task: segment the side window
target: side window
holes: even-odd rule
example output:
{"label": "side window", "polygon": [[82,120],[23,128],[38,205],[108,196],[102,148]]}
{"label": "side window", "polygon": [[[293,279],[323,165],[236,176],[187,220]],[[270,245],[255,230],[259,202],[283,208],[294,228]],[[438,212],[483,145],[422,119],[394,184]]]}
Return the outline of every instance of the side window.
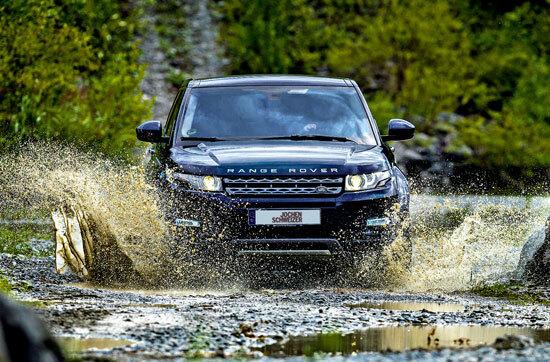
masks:
{"label": "side window", "polygon": [[170,137],[173,131],[173,129],[177,116],[178,111],[184,95],[187,88],[181,88],[178,92],[172,105],[167,119],[166,123],[163,128],[163,137]]}

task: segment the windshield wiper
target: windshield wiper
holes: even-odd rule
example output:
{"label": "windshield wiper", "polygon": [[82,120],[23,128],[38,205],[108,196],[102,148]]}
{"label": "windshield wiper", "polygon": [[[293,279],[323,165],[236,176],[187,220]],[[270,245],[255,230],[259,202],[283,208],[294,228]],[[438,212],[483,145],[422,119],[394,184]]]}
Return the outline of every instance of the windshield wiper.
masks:
{"label": "windshield wiper", "polygon": [[351,139],[344,137],[335,136],[319,135],[302,135],[296,134],[294,135],[275,136],[261,137],[243,137],[229,138],[207,137],[181,137],[180,140],[183,141],[204,141],[208,142],[231,141],[240,141],[263,140],[309,140],[330,141],[349,142],[358,143]]}
{"label": "windshield wiper", "polygon": [[266,137],[256,138],[262,140],[286,140],[284,139],[293,140],[312,140],[329,141],[352,142],[356,143],[356,141],[349,139],[345,137],[336,136],[318,135],[299,135],[297,134],[294,135]]}
{"label": "windshield wiper", "polygon": [[216,137],[181,137],[180,140],[183,141],[204,141],[213,142],[220,141],[224,141],[227,139],[224,139]]}

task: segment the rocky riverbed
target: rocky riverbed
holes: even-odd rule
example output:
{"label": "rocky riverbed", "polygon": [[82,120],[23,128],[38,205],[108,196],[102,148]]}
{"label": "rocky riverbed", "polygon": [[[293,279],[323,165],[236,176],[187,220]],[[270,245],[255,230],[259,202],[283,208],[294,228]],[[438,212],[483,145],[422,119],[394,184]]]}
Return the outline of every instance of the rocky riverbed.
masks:
{"label": "rocky riverbed", "polygon": [[[0,268],[14,284],[25,282],[26,286],[16,293],[17,298],[42,302],[37,311],[69,348],[78,350],[86,357],[107,357],[119,359],[161,359],[179,357],[233,357],[298,356],[318,354],[326,357],[349,356],[354,359],[443,359],[486,358],[490,360],[511,358],[549,359],[550,353],[550,335],[550,307],[539,304],[518,304],[462,293],[419,293],[329,288],[296,290],[248,289],[208,290],[118,290],[101,288],[79,283],[75,278],[59,276],[53,272],[53,258],[35,258],[17,257],[3,254],[0,258]],[[508,334],[527,336],[510,338],[495,344],[496,339]]]}

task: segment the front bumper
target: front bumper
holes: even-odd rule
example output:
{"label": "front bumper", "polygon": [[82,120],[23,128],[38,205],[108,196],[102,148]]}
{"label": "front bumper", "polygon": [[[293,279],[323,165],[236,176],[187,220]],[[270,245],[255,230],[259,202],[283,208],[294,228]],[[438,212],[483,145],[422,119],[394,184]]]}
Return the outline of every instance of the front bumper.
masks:
{"label": "front bumper", "polygon": [[[232,198],[223,193],[209,193],[172,187],[169,193],[170,203],[169,220],[180,225],[176,227],[178,237],[196,240],[216,249],[223,245],[223,249],[230,249],[244,255],[299,255],[328,256],[373,245],[378,245],[390,239],[397,224],[395,210],[399,210],[399,200],[394,185],[390,182],[385,188],[364,192],[344,193],[336,197],[313,197],[301,198],[297,197],[247,198]],[[297,225],[291,226],[249,225],[249,211],[258,209],[321,209],[321,225]],[[385,225],[369,225],[368,220],[379,220],[384,218],[390,221]]]}

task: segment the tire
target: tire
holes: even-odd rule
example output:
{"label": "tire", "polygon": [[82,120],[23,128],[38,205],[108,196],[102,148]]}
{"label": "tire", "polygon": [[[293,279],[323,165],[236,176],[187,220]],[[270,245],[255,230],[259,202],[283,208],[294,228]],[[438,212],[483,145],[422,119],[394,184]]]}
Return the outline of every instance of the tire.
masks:
{"label": "tire", "polygon": [[411,269],[413,260],[413,247],[410,223],[406,215],[394,229],[389,230],[386,234],[381,237],[380,241],[368,246],[345,252],[336,263],[338,271],[339,282],[345,286],[352,287],[383,287],[389,284],[398,276],[394,273],[402,274],[409,273]]}
{"label": "tire", "polygon": [[354,250],[347,251],[338,256],[334,262],[335,270],[335,279],[340,287],[370,287],[381,284],[380,277],[382,268],[381,257],[383,249],[383,245],[377,244],[354,249]]}

